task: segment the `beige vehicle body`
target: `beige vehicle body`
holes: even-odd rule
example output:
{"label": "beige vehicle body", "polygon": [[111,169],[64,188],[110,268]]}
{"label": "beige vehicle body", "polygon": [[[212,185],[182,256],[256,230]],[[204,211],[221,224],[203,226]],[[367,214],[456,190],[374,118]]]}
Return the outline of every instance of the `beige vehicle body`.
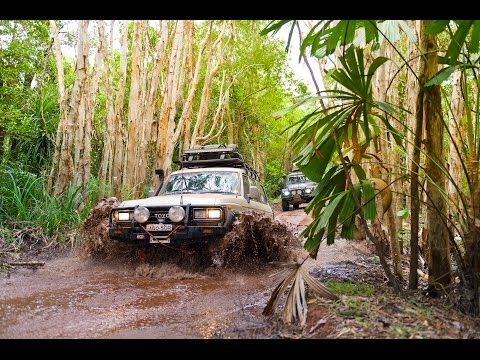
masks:
{"label": "beige vehicle body", "polygon": [[111,211],[109,222],[109,234],[112,239],[133,243],[143,244],[148,243],[165,243],[183,246],[211,240],[222,237],[231,229],[235,217],[246,210],[250,210],[273,219],[273,212],[268,202],[264,189],[257,176],[247,169],[242,167],[219,166],[191,168],[187,168],[173,172],[167,177],[163,185],[157,191],[157,195],[146,198],[124,201]]}

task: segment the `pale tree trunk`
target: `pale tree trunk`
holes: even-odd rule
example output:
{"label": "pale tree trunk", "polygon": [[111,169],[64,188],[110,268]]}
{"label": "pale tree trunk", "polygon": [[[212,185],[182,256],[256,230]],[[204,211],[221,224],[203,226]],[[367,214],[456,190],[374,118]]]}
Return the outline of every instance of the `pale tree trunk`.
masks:
{"label": "pale tree trunk", "polygon": [[458,190],[462,188],[462,176],[461,153],[460,153],[463,146],[463,142],[461,136],[462,130],[463,100],[461,82],[461,78],[462,74],[461,70],[456,70],[453,77],[451,101],[451,113],[449,121],[449,131],[452,136],[449,140],[449,172],[451,176],[449,180],[449,196],[454,206],[449,207],[450,218],[458,218],[459,214],[459,196],[461,196]]}
{"label": "pale tree trunk", "polygon": [[[423,86],[427,82],[425,69],[426,65],[424,61],[418,61],[415,67],[411,64],[411,68],[407,75],[407,107],[414,115],[413,120],[410,114],[407,113],[407,124],[408,130],[412,129],[412,135],[408,135],[407,149],[407,159],[412,159],[408,163],[411,184],[410,187],[410,216],[411,214],[410,249],[409,289],[416,289],[418,285],[419,238],[420,218],[419,171],[421,158],[420,153],[423,136],[424,110],[423,106],[424,92]],[[420,28],[422,25],[422,21],[416,21],[415,26],[419,42],[420,44]],[[417,88],[417,94],[415,100],[415,106],[413,106],[413,90]],[[418,70],[418,82],[415,81],[415,73],[410,72]],[[413,59],[412,50],[410,46],[410,59]]]}
{"label": "pale tree trunk", "polygon": [[[400,253],[400,248],[398,240],[397,227],[395,216],[396,210],[394,207],[395,203],[393,201],[391,205],[387,210],[388,232],[388,237],[383,234],[383,230],[377,229],[379,237],[385,245],[385,249],[390,251],[392,257],[393,269],[395,274],[399,279],[403,279],[403,274]],[[394,64],[390,45],[380,48],[378,56],[385,56],[392,59],[391,61],[387,62],[378,69],[375,77],[374,98],[383,101],[388,101],[387,94],[387,86],[390,82],[394,72]],[[384,181],[388,184],[392,183],[394,178],[399,177],[396,173],[394,177],[391,176],[394,165],[393,160],[393,144],[391,140],[391,134],[384,130],[379,140],[380,148],[380,157],[388,169],[387,173],[382,175]],[[376,220],[382,222],[383,219],[381,218]],[[394,87],[393,92],[398,91]],[[379,164],[378,170],[381,164]],[[391,117],[389,120],[392,121]],[[383,210],[382,215],[383,218]]]}
{"label": "pale tree trunk", "polygon": [[[115,127],[114,122],[115,112],[113,100],[113,76],[111,67],[109,63],[109,57],[110,55],[114,56],[113,43],[114,25],[115,21],[111,19],[110,26],[110,38],[109,45],[105,47],[103,62],[105,67],[104,78],[104,83],[106,99],[106,111],[107,115],[106,120],[106,132],[104,139],[104,143],[102,155],[102,159],[100,164],[98,177],[100,185],[100,189],[99,198],[103,198],[105,195],[105,190],[112,191],[111,184],[113,157],[113,142],[115,131]],[[112,66],[114,63],[112,60]]]}
{"label": "pale tree trunk", "polygon": [[[73,179],[75,170],[75,164],[72,158],[72,150],[74,142],[74,134],[76,134],[76,128],[77,124],[82,124],[85,116],[84,108],[85,88],[87,76],[88,56],[88,21],[80,20],[78,26],[77,61],[75,71],[75,79],[66,116],[66,123],[61,150],[59,170],[55,186],[54,194],[59,195],[64,192]],[[75,154],[75,159],[78,160],[83,143],[76,143]]]}
{"label": "pale tree trunk", "polygon": [[[446,183],[444,170],[445,160],[443,146],[443,138],[444,130],[442,116],[440,85],[434,85],[425,90],[423,102],[426,134],[426,174],[430,177],[425,188],[429,196],[428,203],[428,227],[430,244],[428,265],[429,275],[429,290],[431,294],[444,293],[451,282],[451,274],[449,240],[445,219],[441,219],[447,212],[446,200],[444,196]],[[438,72],[437,53],[437,45],[435,37],[424,32],[426,23],[422,22],[420,47],[425,55],[422,59],[424,63],[423,69],[426,79],[431,79]]]}
{"label": "pale tree trunk", "polygon": [[[227,110],[229,111],[230,88],[232,87],[236,79],[241,73],[241,71],[234,75],[226,89],[224,90],[225,83],[227,76],[227,72],[223,70],[223,74],[218,98],[218,102],[210,127],[208,134],[204,136],[197,136],[196,140],[204,144],[206,144],[213,139],[218,138],[217,143],[220,142],[220,138],[225,129],[225,125],[224,120]],[[234,38],[230,36],[225,43],[224,48],[227,50],[225,55],[220,54],[222,64],[225,62],[231,65],[232,61],[232,48],[228,46],[229,42]],[[219,125],[217,131],[217,125],[221,119],[221,124]],[[228,114],[227,121],[231,121],[231,120]],[[233,24],[232,26],[232,34],[233,32]]]}
{"label": "pale tree trunk", "polygon": [[[406,68],[406,85],[405,89],[406,97],[406,101],[403,107],[409,112],[406,112],[406,119],[407,133],[406,140],[407,158],[411,159],[413,151],[415,135],[416,113],[416,101],[419,89],[416,74],[419,68],[419,57],[418,44],[411,42],[408,46],[409,50],[408,65]],[[407,20],[408,25],[416,31],[417,39],[419,38],[418,27],[415,20]],[[411,163],[407,161],[407,173],[410,173],[411,169]]]}
{"label": "pale tree trunk", "polygon": [[148,144],[156,140],[157,134],[153,132],[157,130],[154,125],[154,113],[156,106],[157,99],[160,87],[161,73],[163,67],[165,63],[167,45],[169,32],[168,31],[168,20],[161,20],[159,23],[159,30],[155,57],[151,74],[143,78],[149,78],[148,84],[145,88],[145,103],[143,107],[144,111],[143,110],[144,115],[138,120],[144,123],[144,127],[142,133],[141,144],[141,148],[139,148],[138,181],[143,183],[146,179],[146,173],[148,166],[146,161],[148,157]]}
{"label": "pale tree trunk", "polygon": [[[78,106],[72,121],[75,122],[75,133],[74,137],[75,141],[74,148],[74,162],[75,184],[76,187],[82,187],[85,175],[84,160],[86,148],[87,137],[86,133],[90,130],[87,118],[87,110],[90,86],[90,81],[88,72],[89,68],[89,53],[90,49],[88,28],[89,22],[87,21],[80,21],[79,26],[80,37],[84,40],[82,42],[83,46],[81,55],[82,59],[81,61],[77,58],[77,67],[76,76],[82,79],[82,85],[79,97],[79,101]],[[79,61],[83,66],[78,66]],[[69,111],[69,116],[71,115]]]}
{"label": "pale tree trunk", "polygon": [[151,124],[146,121],[145,116],[148,94],[147,82],[151,80],[151,74],[148,70],[148,65],[147,60],[150,60],[148,54],[149,38],[148,33],[149,29],[149,25],[148,21],[144,21],[141,33],[141,37],[139,57],[140,61],[139,65],[140,67],[138,103],[138,108],[136,114],[136,130],[135,157],[136,161],[134,163],[134,183],[140,195],[142,188],[142,186],[145,182],[145,177],[148,157],[147,150],[147,142],[149,141],[150,135]]}
{"label": "pale tree trunk", "polygon": [[156,167],[164,170],[165,174],[169,173],[171,169],[171,164],[174,147],[175,144],[172,144],[175,128],[175,118],[177,110],[176,106],[177,92],[181,55],[183,43],[184,20],[178,20],[175,25],[175,29],[173,43],[171,49],[167,76],[166,76],[163,99],[162,105],[160,110],[157,142],[156,155]]}
{"label": "pale tree trunk", "polygon": [[[207,60],[207,66],[200,104],[194,129],[192,134],[190,146],[191,147],[195,145],[198,137],[202,137],[204,132],[205,120],[208,113],[213,79],[218,71],[222,63],[222,43],[221,45],[222,38],[228,24],[226,20],[222,26],[220,33],[211,48]],[[215,50],[217,53],[216,58],[216,62],[213,61],[213,57]]]}
{"label": "pale tree trunk", "polygon": [[125,92],[126,81],[127,63],[128,29],[128,22],[124,20],[120,22],[120,64],[118,86],[115,102],[114,129],[115,127],[114,136],[113,156],[112,173],[112,189],[114,195],[120,195],[123,172],[124,157],[126,145],[125,128],[123,121]]}
{"label": "pale tree trunk", "polygon": [[[190,94],[191,88],[194,82],[194,77],[196,66],[194,45],[195,43],[195,29],[193,21],[192,24],[188,26],[188,31],[187,29],[185,33],[186,39],[187,46],[186,44],[185,59],[187,68],[185,72],[187,79],[188,85],[187,100],[185,100],[183,104],[182,115],[185,110],[185,106],[187,105],[188,95]],[[188,149],[190,143],[191,121],[191,116],[183,122],[183,126],[179,143],[179,153],[181,154]],[[210,22],[209,32],[210,34],[213,21]],[[200,45],[200,50],[202,47]]]}
{"label": "pale tree trunk", "polygon": [[[61,46],[59,38],[58,29],[54,20],[50,20],[50,31],[53,39],[57,71],[58,95],[59,111],[60,109],[59,122],[56,134],[54,158],[53,159],[52,166],[47,183],[47,190],[50,194],[53,189],[54,177],[56,180],[60,173],[64,171],[62,162],[58,162],[61,155],[61,146],[63,137],[66,133],[67,118],[66,97],[64,79],[63,56],[62,58]],[[72,163],[66,164],[73,167]],[[56,182],[60,182],[59,178]],[[61,180],[65,182],[65,179]]]}
{"label": "pale tree trunk", "polygon": [[[193,20],[185,20],[183,34],[183,38],[182,57],[180,63],[179,76],[177,88],[178,88],[177,94],[176,105],[178,109],[182,109],[185,103],[185,86],[188,85],[187,78],[191,71],[189,68],[189,53],[191,50],[191,46],[190,44],[192,39],[191,37],[193,25]],[[188,87],[187,92],[188,94]]]}
{"label": "pale tree trunk", "polygon": [[139,160],[135,157],[136,144],[139,140],[138,135],[138,115],[140,103],[140,68],[142,65],[142,58],[140,57],[142,52],[142,36],[144,21],[134,21],[134,33],[132,43],[131,67],[130,90],[128,106],[128,122],[127,149],[124,164],[123,183],[130,189],[136,192],[138,188],[135,182],[135,163]]}
{"label": "pale tree trunk", "polygon": [[98,24],[99,43],[92,72],[92,77],[87,79],[87,85],[85,91],[86,95],[83,100],[85,105],[84,112],[85,112],[83,138],[80,142],[83,142],[83,152],[81,153],[76,166],[79,177],[77,180],[77,184],[81,189],[85,189],[89,181],[91,173],[91,150],[92,126],[95,110],[96,99],[100,77],[105,68],[102,68],[106,43],[104,21],[100,20]]}
{"label": "pale tree trunk", "polygon": [[[190,131],[191,127],[191,121],[193,109],[193,102],[200,78],[200,72],[202,64],[203,55],[208,44],[211,40],[211,36],[213,24],[212,20],[206,35],[201,44],[193,70],[193,76],[188,90],[188,94],[180,117],[179,124],[183,126],[184,133],[183,136],[183,149],[190,149],[191,135]],[[194,56],[190,44],[188,48],[189,54],[187,61],[192,64]],[[194,42],[194,38],[190,38],[190,42]],[[177,127],[178,130],[181,127]]]}
{"label": "pale tree trunk", "polygon": [[201,137],[197,137],[197,141],[201,142],[203,144],[207,144],[211,139],[216,138],[220,136],[224,129],[224,124],[223,120],[220,125],[217,131],[217,126],[221,118],[223,119],[223,114],[226,105],[224,104],[228,103],[229,97],[229,86],[225,91],[223,90],[225,82],[226,73],[224,72],[220,89],[218,105],[213,117],[210,129],[207,135]]}
{"label": "pale tree trunk", "polygon": [[[385,133],[386,144],[388,151],[387,163],[390,170],[387,176],[387,183],[391,187],[392,193],[392,203],[387,212],[389,224],[389,231],[392,257],[395,274],[401,279],[403,279],[403,274],[401,256],[402,251],[398,236],[398,231],[402,226],[402,222],[401,218],[396,216],[397,211],[401,209],[402,203],[401,195],[402,193],[402,171],[400,155],[400,150],[391,133]],[[388,82],[391,86],[386,92],[386,97],[388,93],[388,101],[393,104],[399,106],[399,97],[398,78],[395,74],[398,68],[395,63],[396,55],[391,45],[388,45],[386,50],[388,58],[392,59],[390,63],[389,71],[387,76]],[[393,128],[401,134],[402,125],[397,120],[390,117]]]}
{"label": "pale tree trunk", "polygon": [[227,135],[228,143],[231,144],[235,143],[234,136],[234,119],[231,112],[229,104],[229,101],[227,101],[225,110],[227,122]]}
{"label": "pale tree trunk", "polygon": [[[186,63],[187,69],[185,72],[188,77],[188,84],[190,84],[188,87],[187,98],[194,80],[195,68],[195,53],[194,49],[195,37],[195,33],[194,22],[189,27],[185,34],[187,40],[186,55]],[[182,153],[189,148],[190,140],[191,123],[190,119],[184,121],[183,126],[181,138],[179,142],[179,153]],[[183,106],[182,114],[185,109],[186,103],[185,99]],[[209,33],[211,30],[212,22],[210,22]]]}

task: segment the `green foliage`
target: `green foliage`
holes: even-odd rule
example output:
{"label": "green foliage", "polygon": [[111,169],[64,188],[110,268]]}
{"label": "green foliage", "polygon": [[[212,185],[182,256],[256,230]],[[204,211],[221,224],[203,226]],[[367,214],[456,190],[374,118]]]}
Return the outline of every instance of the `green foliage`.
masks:
{"label": "green foliage", "polygon": [[404,208],[402,209],[398,211],[397,211],[396,215],[400,217],[405,220],[406,219],[408,219],[409,213],[408,208]]}
{"label": "green foliage", "polygon": [[284,169],[283,171],[282,164],[276,159],[268,162],[265,168],[264,183],[265,190],[269,198],[275,197],[275,194],[282,185],[285,174]]}
{"label": "green foliage", "polygon": [[50,50],[51,42],[48,29],[48,21],[42,20],[1,20],[0,25],[0,88],[0,129],[10,141],[3,144],[2,163],[13,159],[28,165],[28,170],[38,174],[44,170],[51,156],[52,144],[58,121],[58,114],[55,61]]}
{"label": "green foliage", "polygon": [[[312,214],[313,221],[301,234],[307,238],[305,248],[315,257],[325,232],[327,244],[333,244],[337,228],[337,219],[342,225],[341,235],[346,238],[353,238],[354,217],[360,210],[354,201],[355,195],[362,205],[365,219],[373,219],[376,213],[373,185],[365,178],[365,174],[358,164],[353,162],[347,154],[345,139],[353,137],[351,133],[362,130],[363,140],[359,145],[367,147],[372,138],[372,132],[376,132],[379,127],[378,122],[390,126],[382,113],[395,113],[393,107],[386,103],[376,102],[372,100],[372,78],[374,73],[387,59],[382,57],[373,59],[370,66],[366,69],[362,50],[350,47],[340,59],[343,68],[332,71],[332,78],[342,86],[341,90],[325,91],[325,97],[332,97],[338,104],[326,109],[317,109],[306,116],[292,126],[295,131],[292,137],[295,148],[300,152],[295,164],[308,176],[319,184],[313,194],[314,198],[306,208],[306,212]],[[346,172],[353,170],[361,181],[349,189],[346,185]],[[400,135],[395,132],[395,135],[401,143]],[[339,153],[343,155],[343,160],[338,159]]]}
{"label": "green foliage", "polygon": [[7,244],[9,244],[14,243],[16,239],[15,238],[12,230],[9,228],[2,226],[0,226],[0,244],[3,242]]}
{"label": "green foliage", "polygon": [[350,281],[350,280],[341,282],[333,280],[329,280],[325,282],[325,284],[329,290],[336,294],[343,295],[359,296],[368,297],[372,296],[374,292],[374,288],[367,284]]}
{"label": "green foliage", "polygon": [[356,318],[365,317],[369,318],[372,313],[372,310],[369,303],[365,298],[357,297],[348,297],[344,296],[341,301],[336,302],[332,306],[335,312],[342,316],[342,317],[355,319]]}
{"label": "green foliage", "polygon": [[95,179],[91,180],[86,191],[82,194],[79,189],[74,187],[72,182],[64,193],[57,197],[49,194],[45,189],[45,178],[17,168],[1,168],[0,173],[0,221],[8,223],[15,227],[29,227],[42,228],[47,236],[51,236],[57,231],[66,227],[77,225],[86,217],[89,211],[97,201],[98,187]]}

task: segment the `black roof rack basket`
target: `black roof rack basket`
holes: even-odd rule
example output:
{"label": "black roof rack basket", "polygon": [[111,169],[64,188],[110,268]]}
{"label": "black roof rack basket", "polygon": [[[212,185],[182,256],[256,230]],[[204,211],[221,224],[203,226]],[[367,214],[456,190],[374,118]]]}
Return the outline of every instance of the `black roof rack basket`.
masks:
{"label": "black roof rack basket", "polygon": [[212,145],[196,145],[189,149],[185,150],[179,162],[183,168],[192,168],[213,167],[220,166],[245,168],[249,174],[257,180],[260,180],[258,175],[254,169],[247,164],[239,152],[237,144],[214,144]]}

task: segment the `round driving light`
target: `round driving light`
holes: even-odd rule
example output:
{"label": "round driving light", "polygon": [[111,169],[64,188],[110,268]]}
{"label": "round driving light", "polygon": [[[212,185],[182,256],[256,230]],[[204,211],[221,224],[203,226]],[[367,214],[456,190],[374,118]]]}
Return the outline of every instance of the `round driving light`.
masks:
{"label": "round driving light", "polygon": [[283,195],[287,196],[290,195],[290,191],[288,190],[284,190],[283,193]]}
{"label": "round driving light", "polygon": [[185,211],[182,207],[178,206],[174,206],[170,208],[168,214],[169,219],[173,222],[179,222],[183,220],[185,216]]}
{"label": "round driving light", "polygon": [[134,211],[133,216],[136,221],[140,223],[145,223],[148,219],[150,215],[150,214],[149,210],[146,207],[140,206],[134,209]]}
{"label": "round driving light", "polygon": [[304,191],[308,194],[311,193],[312,189],[308,188]]}

